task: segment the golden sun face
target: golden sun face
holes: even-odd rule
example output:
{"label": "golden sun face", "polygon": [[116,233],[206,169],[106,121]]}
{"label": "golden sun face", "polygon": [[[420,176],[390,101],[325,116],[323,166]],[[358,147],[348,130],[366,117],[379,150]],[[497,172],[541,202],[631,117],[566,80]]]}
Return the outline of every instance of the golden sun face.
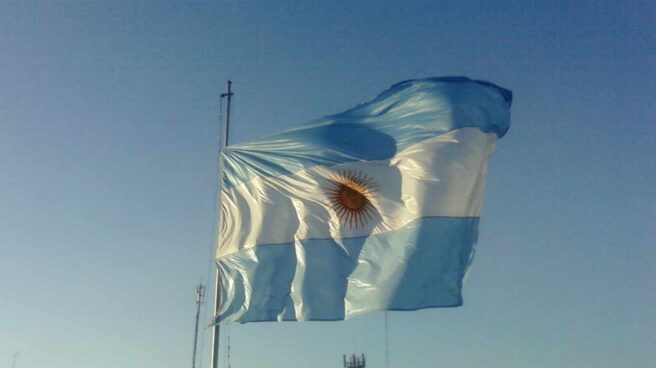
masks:
{"label": "golden sun face", "polygon": [[348,228],[357,228],[365,224],[372,219],[374,208],[372,202],[374,191],[372,180],[367,175],[357,171],[350,170],[340,171],[330,179],[331,183],[327,189],[329,202],[343,225]]}

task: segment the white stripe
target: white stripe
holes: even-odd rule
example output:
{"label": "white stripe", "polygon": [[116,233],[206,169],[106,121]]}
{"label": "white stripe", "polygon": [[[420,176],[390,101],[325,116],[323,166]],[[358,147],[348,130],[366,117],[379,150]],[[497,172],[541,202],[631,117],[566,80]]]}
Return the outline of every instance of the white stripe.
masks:
{"label": "white stripe", "polygon": [[[483,192],[483,187],[488,156],[494,148],[497,136],[493,133],[484,133],[476,128],[462,128],[415,144],[398,153],[389,160],[352,162],[330,166],[317,166],[302,170],[291,175],[264,178],[260,177],[221,192],[221,224],[217,257],[222,257],[234,252],[259,245],[289,243],[296,239],[357,237],[386,232],[401,228],[417,218],[427,216],[469,217],[479,215]],[[372,219],[360,227],[350,227],[341,221],[330,202],[327,189],[333,183],[336,173],[346,170],[362,173],[371,178],[375,186],[371,200],[374,207]]]}

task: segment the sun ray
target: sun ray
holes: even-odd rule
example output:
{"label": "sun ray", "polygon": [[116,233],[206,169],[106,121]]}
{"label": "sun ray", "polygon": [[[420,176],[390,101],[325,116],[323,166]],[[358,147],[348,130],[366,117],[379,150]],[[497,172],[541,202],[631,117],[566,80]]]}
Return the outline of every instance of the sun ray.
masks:
{"label": "sun ray", "polygon": [[329,203],[335,212],[343,226],[350,229],[361,227],[373,219],[373,212],[375,208],[372,202],[375,192],[375,188],[371,179],[365,174],[359,171],[350,169],[346,170],[341,170],[331,177],[329,186],[326,188],[328,196]]}

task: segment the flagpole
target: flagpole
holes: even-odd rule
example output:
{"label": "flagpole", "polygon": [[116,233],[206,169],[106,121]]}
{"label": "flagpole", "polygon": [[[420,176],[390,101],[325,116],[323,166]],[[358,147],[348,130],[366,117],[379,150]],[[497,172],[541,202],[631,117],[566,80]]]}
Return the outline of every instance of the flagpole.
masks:
{"label": "flagpole", "polygon": [[[220,325],[217,323],[216,318],[218,316],[221,298],[220,291],[220,276],[218,264],[216,264],[215,302],[214,306],[213,321],[212,346],[211,353],[211,368],[218,368],[219,349]],[[219,152],[221,153],[228,144],[231,101],[233,94],[231,90],[232,81],[227,81],[227,93],[221,94],[221,105],[223,102],[223,98],[227,98],[227,104],[226,119],[221,131],[219,146]],[[223,183],[223,166],[221,158],[219,158],[219,189]],[[217,240],[218,238],[220,219],[220,189],[219,190],[219,205],[217,213]]]}

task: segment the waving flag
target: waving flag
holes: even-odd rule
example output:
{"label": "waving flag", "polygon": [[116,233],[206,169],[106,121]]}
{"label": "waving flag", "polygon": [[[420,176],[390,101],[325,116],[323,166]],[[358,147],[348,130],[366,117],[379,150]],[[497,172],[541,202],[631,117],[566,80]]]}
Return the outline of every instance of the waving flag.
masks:
{"label": "waving flag", "polygon": [[462,280],[472,258],[476,241],[487,161],[497,139],[505,134],[509,126],[512,92],[489,83],[458,77],[406,81],[395,85],[372,100],[341,113],[249,143],[228,146],[222,153],[223,179],[220,195],[220,224],[217,255],[221,284],[221,300],[217,322],[232,322],[299,320],[339,320],[370,310],[413,310],[431,307],[451,307],[462,305]]}

